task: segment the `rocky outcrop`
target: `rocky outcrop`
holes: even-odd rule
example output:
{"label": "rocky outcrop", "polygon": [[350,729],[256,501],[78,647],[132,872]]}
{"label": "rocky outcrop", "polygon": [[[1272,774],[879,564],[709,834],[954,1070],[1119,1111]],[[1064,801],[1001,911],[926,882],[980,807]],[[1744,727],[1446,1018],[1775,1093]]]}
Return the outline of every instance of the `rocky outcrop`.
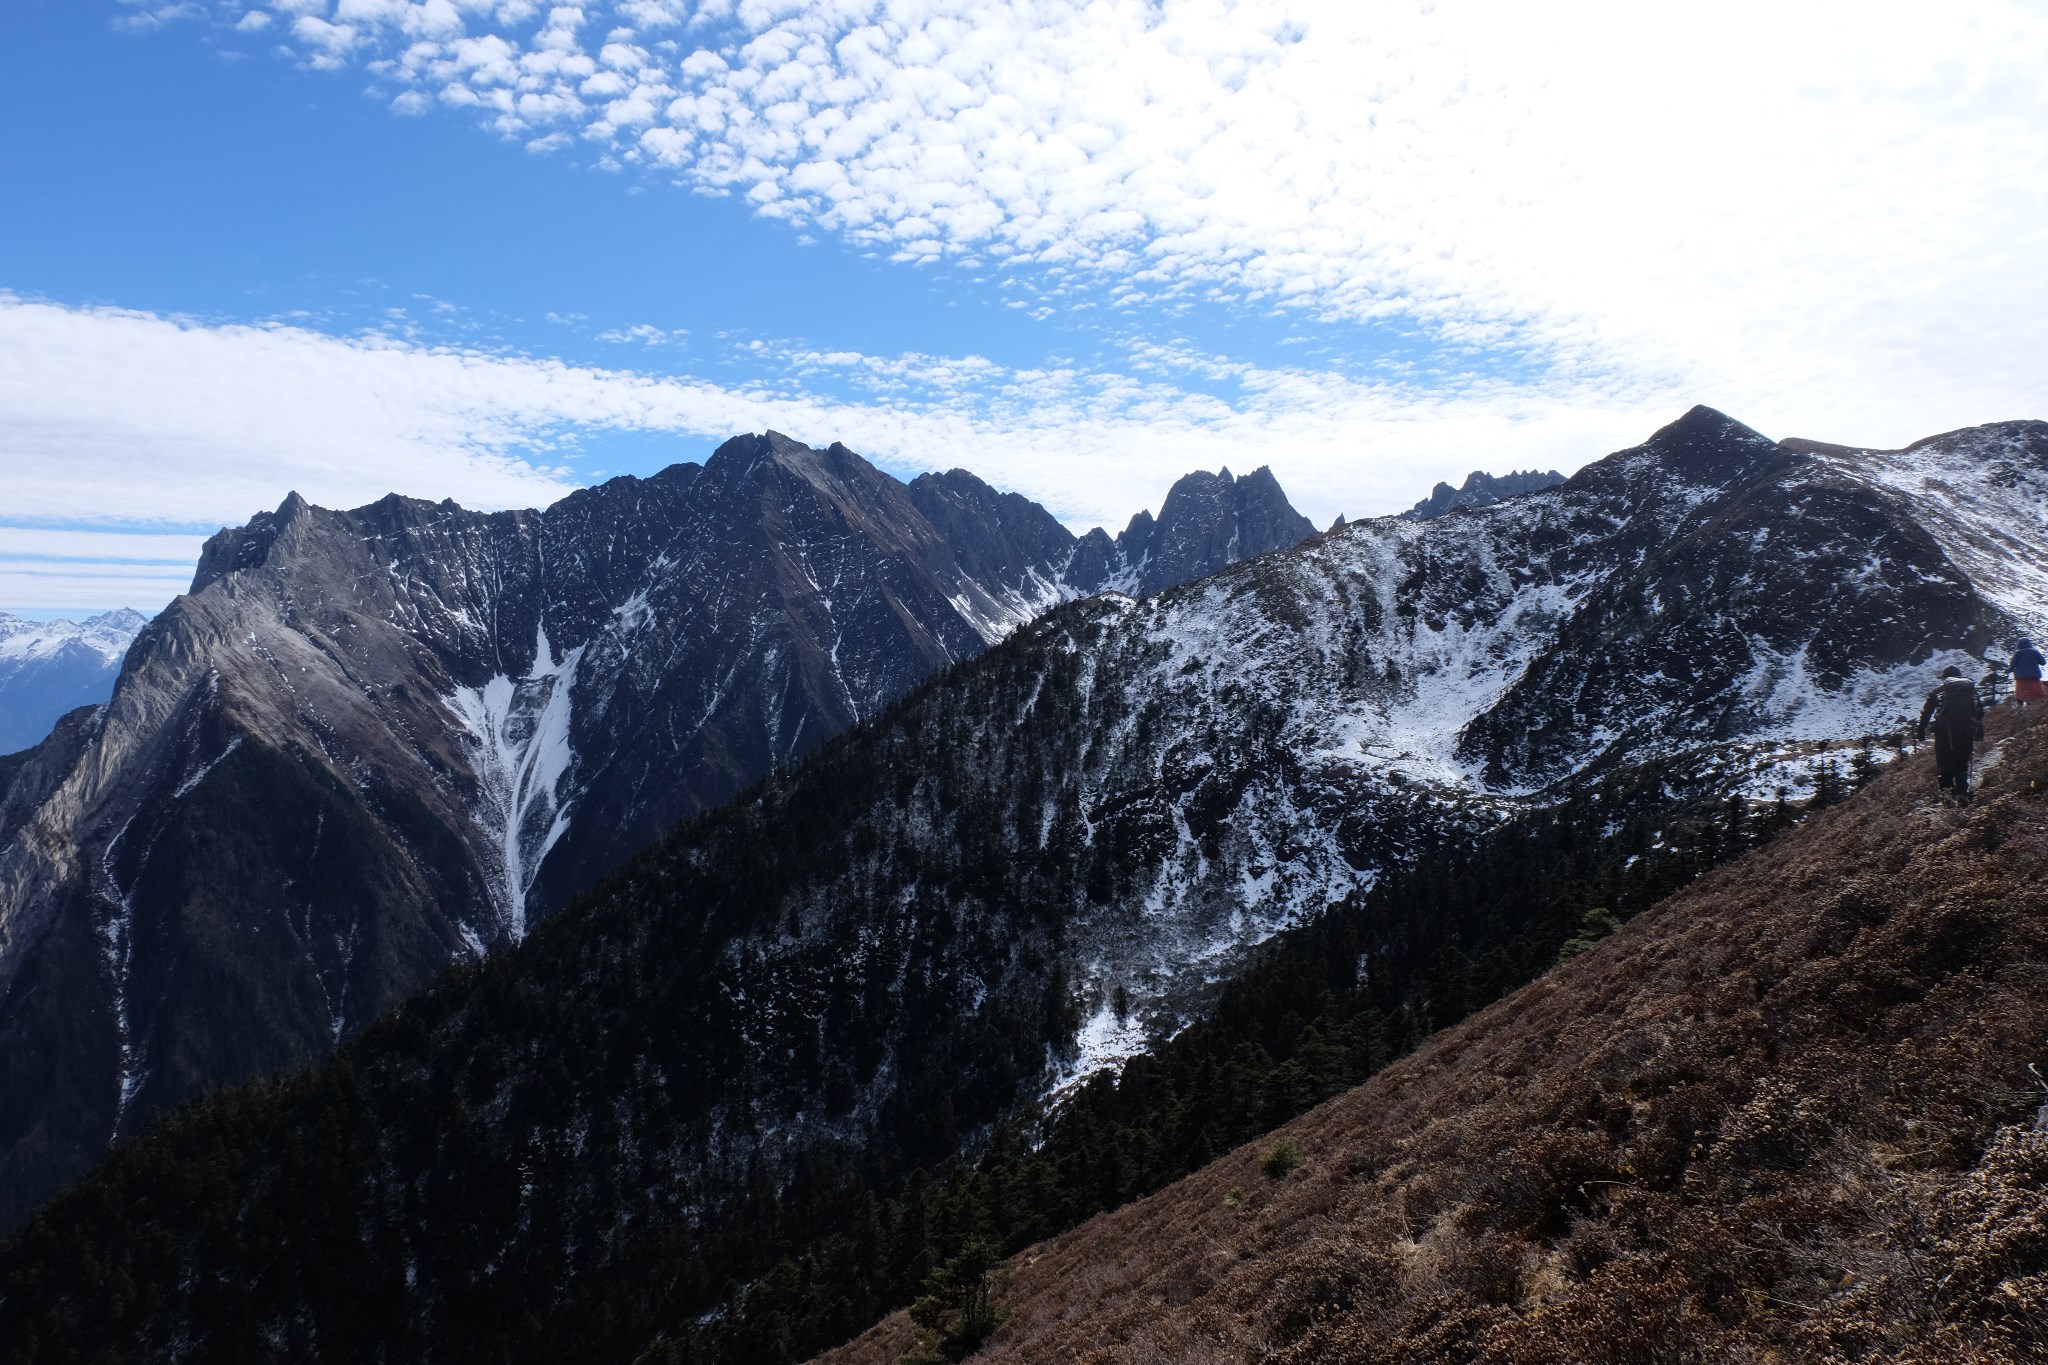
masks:
{"label": "rocky outcrop", "polygon": [[1269,468],[1262,467],[1239,480],[1226,468],[1217,474],[1198,472],[1182,477],[1169,492],[1156,521],[1145,512],[1137,515],[1115,542],[1135,592],[1147,595],[1212,574],[1232,563],[1296,545],[1314,535],[1313,525],[1290,506]]}
{"label": "rocky outcrop", "polygon": [[1494,476],[1477,470],[1469,474],[1462,486],[1456,487],[1444,482],[1437,483],[1429,496],[1401,515],[1407,519],[1421,521],[1433,520],[1460,509],[1491,506],[1507,498],[1552,487],[1565,482],[1565,476],[1558,472],[1529,470]]}

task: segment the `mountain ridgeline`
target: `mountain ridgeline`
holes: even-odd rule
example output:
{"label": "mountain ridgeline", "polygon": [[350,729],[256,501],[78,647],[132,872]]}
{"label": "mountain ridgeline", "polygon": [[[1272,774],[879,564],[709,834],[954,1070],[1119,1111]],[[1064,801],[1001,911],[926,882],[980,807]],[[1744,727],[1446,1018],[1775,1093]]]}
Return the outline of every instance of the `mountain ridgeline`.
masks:
{"label": "mountain ridgeline", "polygon": [[1494,476],[1481,471],[1473,471],[1459,488],[1442,481],[1435,485],[1430,495],[1402,515],[1408,519],[1422,521],[1431,520],[1461,509],[1491,506],[1509,497],[1553,487],[1565,482],[1565,476],[1559,472],[1528,470]]}
{"label": "mountain ridgeline", "polygon": [[[1217,1110],[1275,1117],[1378,1064],[1444,1014],[1481,1003],[1535,972],[1609,890],[1642,897],[1681,825],[1694,869],[1744,845],[1751,796],[1828,797],[1869,738],[1898,730],[1941,663],[1963,662],[2035,619],[2016,560],[2044,561],[2048,423],[2013,423],[1950,434],[1901,453],[1795,449],[1699,408],[1637,447],[1589,465],[1564,484],[1434,520],[1364,521],[1143,599],[1108,594],[1057,606],[971,660],[938,673],[734,801],[690,819],[507,951],[457,969],[301,1078],[218,1094],[160,1119],[0,1250],[0,1350],[102,1359],[262,1353],[420,1359],[624,1359],[692,1337],[692,1324],[760,1321],[767,1339],[712,1339],[732,1359],[791,1359],[790,1315],[749,1316],[740,1284],[826,1276],[798,1254],[863,1224],[861,1210],[1039,1120],[1044,1106],[1246,996],[1258,944],[1321,931],[1369,975],[1327,978],[1326,1043],[1294,1098]],[[1405,872],[1555,817],[1576,841],[1632,840],[1592,857],[1501,854],[1491,881],[1525,900],[1458,901],[1455,934],[1428,947],[1446,900]],[[1198,1130],[1171,1124],[1138,1064],[1134,1105],[1104,1118],[1182,1148],[1097,1182],[1098,1208],[1199,1156]],[[1580,888],[1554,901],[1525,895],[1538,866]],[[1070,1171],[1043,1207],[1085,1213]],[[1486,965],[1460,979],[1439,969],[1452,957]],[[876,1307],[901,1279],[862,1289]]]}
{"label": "mountain ridgeline", "polygon": [[0,1226],[10,1226],[149,1114],[216,1085],[303,1067],[453,963],[506,944],[680,820],[715,805],[1060,602],[1112,587],[1143,591],[1297,542],[1310,532],[1269,474],[1190,476],[1121,536],[1073,536],[1041,507],[957,470],[900,483],[838,444],[818,451],[774,433],[731,439],[707,460],[579,491],[544,511],[481,513],[394,496],[349,512],[318,509],[297,498],[207,542],[191,588],[141,633],[108,705],[74,717],[0,774],[9,830],[0,848]]}

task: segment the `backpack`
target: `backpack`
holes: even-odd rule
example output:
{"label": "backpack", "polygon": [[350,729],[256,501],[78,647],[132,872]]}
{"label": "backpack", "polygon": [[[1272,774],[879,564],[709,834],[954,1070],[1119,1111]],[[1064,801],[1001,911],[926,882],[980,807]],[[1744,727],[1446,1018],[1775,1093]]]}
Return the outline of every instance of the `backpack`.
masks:
{"label": "backpack", "polygon": [[1982,715],[1974,685],[1966,679],[1950,679],[1940,686],[1940,700],[1934,723],[1955,732],[1969,725],[1977,738],[1982,739]]}

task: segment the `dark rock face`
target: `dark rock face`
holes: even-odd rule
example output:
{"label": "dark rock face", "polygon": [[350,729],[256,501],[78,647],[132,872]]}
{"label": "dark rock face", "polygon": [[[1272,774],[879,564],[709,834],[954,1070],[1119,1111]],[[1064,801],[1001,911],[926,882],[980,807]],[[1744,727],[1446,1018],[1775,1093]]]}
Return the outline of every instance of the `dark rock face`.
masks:
{"label": "dark rock face", "polygon": [[1156,520],[1141,511],[1115,542],[1136,593],[1147,595],[1203,577],[1237,561],[1292,547],[1314,535],[1313,525],[1290,506],[1269,468],[1261,467],[1242,479],[1234,479],[1227,468],[1214,475],[1199,471],[1181,478],[1170,491]]}
{"label": "dark rock face", "polygon": [[1312,524],[1292,508],[1269,468],[1263,467],[1239,480],[1228,471],[1189,473],[1171,487],[1157,517],[1140,510],[1115,538],[1099,527],[1076,539],[1041,507],[1015,494],[1000,494],[964,470],[918,477],[910,486],[911,498],[930,521],[944,533],[964,568],[981,580],[1005,584],[1024,597],[1043,596],[1057,582],[1064,598],[1109,590],[1142,597],[1210,575],[1238,561],[1296,545],[1315,534]]}
{"label": "dark rock face", "polygon": [[[1501,818],[1622,778],[1719,799],[1801,780],[1818,743],[1886,732],[1938,670],[2031,621],[1995,598],[2027,564],[2048,559],[2048,425],[1985,427],[1905,452],[1792,451],[1711,410],[1701,409],[1559,486],[1431,522],[1377,518],[1142,599],[1108,594],[1054,610],[738,801],[681,827],[525,944],[415,1000],[306,1085],[214,1104],[109,1159],[101,1177],[1,1255],[0,1323],[71,1333],[87,1313],[34,1292],[76,1244],[107,1245],[125,1292],[88,1326],[106,1359],[199,1358],[261,1339],[308,1355],[535,1358],[613,1305],[591,1295],[628,1280],[668,1318],[616,1324],[613,1356],[633,1359],[656,1331],[716,1309],[725,1278],[768,1273],[777,1249],[734,1269],[732,1209],[795,1215],[868,1160],[870,1139],[892,1125],[908,1162],[943,1161],[971,1134],[1132,1053],[1201,1007],[1204,989],[1255,944],[1378,876]],[[560,549],[502,560],[554,585],[505,630],[502,662],[482,643],[443,672],[509,717],[508,744],[576,722],[548,708],[605,673],[602,637],[571,635],[557,605],[600,567],[566,567]],[[917,522],[886,529],[902,553],[835,568],[824,513],[773,542],[775,594],[736,613],[780,654],[826,638],[753,624],[811,608],[832,619],[863,583],[902,620],[946,562]],[[127,925],[59,916],[21,978],[53,1001],[96,952],[160,932],[139,888],[158,845],[257,819],[223,814],[180,834],[176,815],[142,814],[89,862],[133,911]],[[188,802],[245,762],[235,786],[318,831],[320,792],[380,791],[370,761],[325,781],[310,750],[286,768],[248,732],[230,757],[202,707],[190,749],[215,769],[167,758]],[[891,496],[834,455],[754,444],[690,477],[761,489],[763,516],[786,517],[797,479],[877,523]],[[312,696],[320,650],[342,651],[383,706],[369,612],[296,653],[263,615],[250,656],[280,681],[266,696],[333,715],[340,691]],[[197,603],[278,601],[251,565],[172,610],[115,694],[102,734],[146,700],[146,670],[185,656],[174,632]],[[176,902],[215,942],[290,929],[293,887],[340,873],[309,861],[285,865],[239,920],[205,897]],[[548,540],[549,511],[488,524],[410,504],[418,532]],[[459,735],[437,750],[446,773],[418,799],[461,802],[483,779]],[[770,755],[793,702],[767,689],[745,713]],[[290,980],[283,951],[246,986],[223,964],[204,976],[252,992]],[[163,1063],[151,1042],[119,1053],[145,1086]],[[356,807],[404,840],[402,813],[361,798]],[[615,614],[645,580],[628,572],[598,604]],[[241,855],[224,841],[179,867],[222,867]],[[340,515],[297,512],[276,545]],[[142,1009],[91,1023],[112,1046]],[[402,954],[408,941],[371,925],[359,940]],[[217,1285],[262,1287],[225,1309],[208,1294]],[[248,688],[224,672],[217,693],[249,711]],[[742,677],[835,679],[748,663]],[[574,814],[595,797],[571,780],[556,788]],[[457,601],[469,568],[424,595]],[[290,604],[302,622],[331,609],[309,595]],[[395,885],[336,894],[436,896]],[[122,1237],[87,1236],[117,1209]],[[988,531],[986,561],[1020,533]],[[906,638],[944,643],[943,621]],[[458,609],[488,624],[485,596]]]}
{"label": "dark rock face", "polygon": [[[348,512],[315,508],[298,496],[207,542],[190,591],[142,632],[110,703],[0,773],[0,1228],[10,1225],[107,1142],[158,1110],[220,1083],[305,1066],[450,964],[509,942],[676,822],[715,805],[1058,603],[1132,575],[1101,533],[1079,541],[1039,506],[958,471],[901,484],[839,444],[817,451],[773,432],[728,440],[707,461],[578,491],[547,510],[483,513],[394,496]],[[1173,560],[1184,573],[1223,565],[1231,546],[1208,543]],[[1260,513],[1271,523],[1286,506],[1274,485]]]}
{"label": "dark rock face", "polygon": [[1409,520],[1428,521],[1464,508],[1491,506],[1509,497],[1552,487],[1565,482],[1565,476],[1555,471],[1541,472],[1530,469],[1496,477],[1477,470],[1469,474],[1462,487],[1455,488],[1444,482],[1437,483],[1429,496],[1401,515]]}
{"label": "dark rock face", "polygon": [[137,612],[125,609],[93,616],[81,622],[59,621],[35,624],[0,612],[0,755],[25,750],[39,744],[62,715],[79,707],[103,703],[111,693],[127,648],[148,619]]}

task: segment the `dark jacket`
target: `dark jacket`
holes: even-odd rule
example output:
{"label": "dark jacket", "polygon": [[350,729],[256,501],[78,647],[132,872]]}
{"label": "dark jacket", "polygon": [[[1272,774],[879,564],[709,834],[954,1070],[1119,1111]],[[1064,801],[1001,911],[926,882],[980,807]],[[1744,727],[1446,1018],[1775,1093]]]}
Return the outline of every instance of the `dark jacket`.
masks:
{"label": "dark jacket", "polygon": [[2044,664],[2048,662],[2039,650],[2030,645],[2025,645],[2015,651],[2010,662],[2010,672],[2015,679],[2039,681],[2042,677]]}
{"label": "dark jacket", "polygon": [[1924,742],[1931,725],[1949,736],[1950,742],[1967,737],[1973,740],[1983,739],[1984,707],[1973,684],[1967,679],[1946,679],[1932,690],[1924,703],[1918,729],[1918,738]]}

